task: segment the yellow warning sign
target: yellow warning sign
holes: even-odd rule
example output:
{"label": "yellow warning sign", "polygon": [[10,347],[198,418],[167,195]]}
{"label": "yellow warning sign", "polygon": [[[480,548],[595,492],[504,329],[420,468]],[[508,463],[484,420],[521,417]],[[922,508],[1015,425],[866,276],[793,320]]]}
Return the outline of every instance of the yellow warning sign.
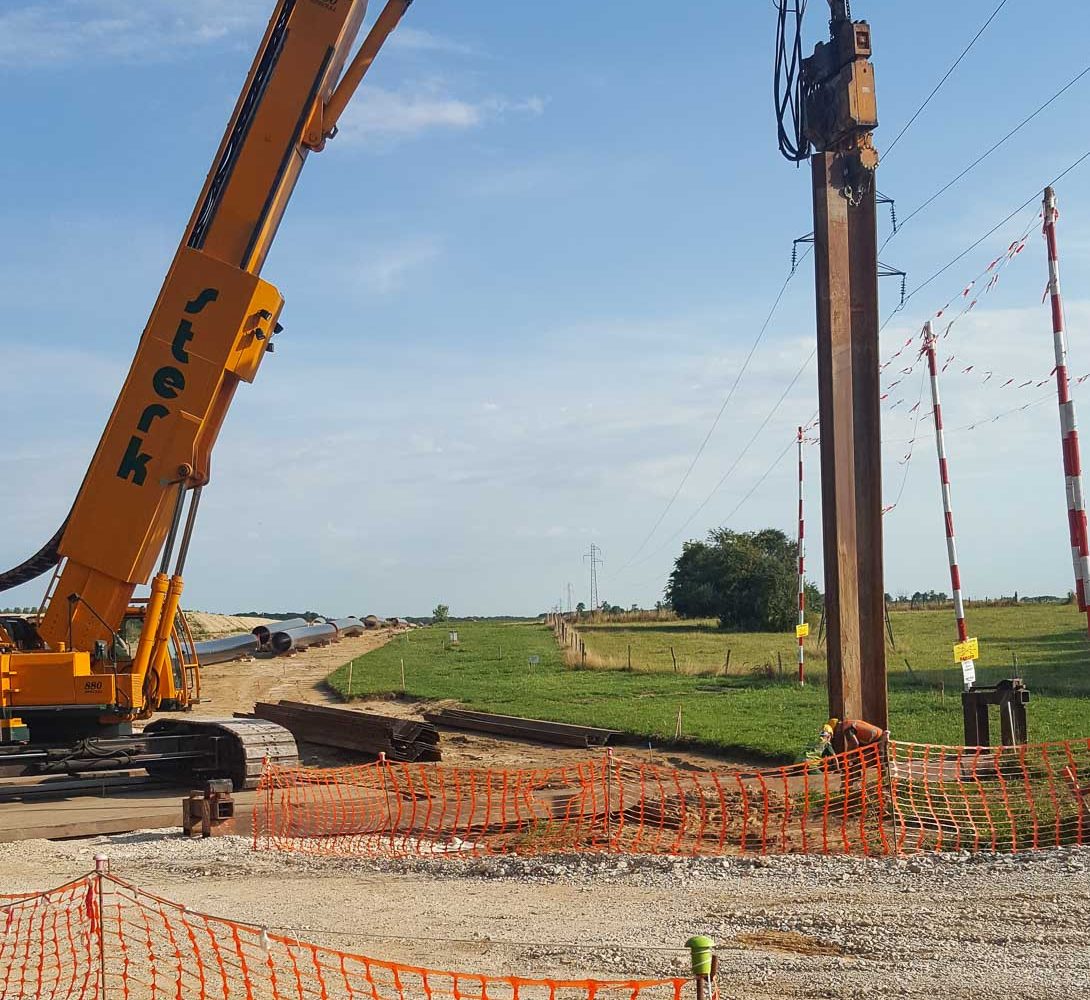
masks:
{"label": "yellow warning sign", "polygon": [[959,663],[969,660],[975,660],[979,658],[979,646],[977,638],[970,638],[964,642],[958,643],[953,646],[954,660]]}
{"label": "yellow warning sign", "polygon": [[810,631],[810,627],[808,623],[804,623],[796,626],[796,638],[804,638],[808,636]]}

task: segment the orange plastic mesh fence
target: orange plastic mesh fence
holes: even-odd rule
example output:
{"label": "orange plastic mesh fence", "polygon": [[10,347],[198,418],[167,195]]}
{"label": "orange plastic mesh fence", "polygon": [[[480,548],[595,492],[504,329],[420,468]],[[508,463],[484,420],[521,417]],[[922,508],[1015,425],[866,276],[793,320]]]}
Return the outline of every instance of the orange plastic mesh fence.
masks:
{"label": "orange plastic mesh fence", "polygon": [[196,913],[107,875],[95,874],[47,893],[30,897],[0,897],[0,919],[5,920],[0,941],[0,1000],[77,1000],[225,1000],[239,996],[252,1000],[496,1000],[679,1000],[686,980],[561,980],[500,977],[418,968],[345,953],[275,934],[256,927]]}
{"label": "orange plastic mesh fence", "polygon": [[891,805],[891,841],[899,852],[930,850],[1026,850],[1090,842],[1090,739],[1085,740],[998,747],[948,747],[900,743],[894,745],[888,767]]}
{"label": "orange plastic mesh fence", "polygon": [[864,748],[836,758],[778,769],[707,772],[672,769],[605,756],[567,767],[509,771],[444,767],[439,765],[390,763],[324,770],[266,768],[255,812],[255,845],[323,854],[393,856],[443,854],[449,855],[575,851],[663,854],[781,853],[804,851],[885,853],[889,848],[881,819],[888,809],[878,748]]}
{"label": "orange plastic mesh fence", "polygon": [[266,768],[255,813],[254,846],[329,855],[366,856],[536,854],[559,851],[684,854],[852,853],[864,855],[939,849],[1021,849],[1086,842],[1090,835],[1090,740],[1016,747],[972,748],[889,743],[793,766],[760,770],[686,771],[604,757],[557,768],[508,771],[383,762],[371,765],[323,770]]}

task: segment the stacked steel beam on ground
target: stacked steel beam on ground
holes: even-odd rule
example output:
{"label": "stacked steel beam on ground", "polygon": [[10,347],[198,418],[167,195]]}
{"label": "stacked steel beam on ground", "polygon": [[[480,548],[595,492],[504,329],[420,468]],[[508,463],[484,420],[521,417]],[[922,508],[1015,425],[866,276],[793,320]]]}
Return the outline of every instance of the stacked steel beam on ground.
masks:
{"label": "stacked steel beam on ground", "polygon": [[550,743],[583,748],[606,745],[611,738],[621,734],[617,731],[605,729],[455,709],[444,709],[437,713],[425,713],[425,718],[436,725],[457,729],[498,734],[535,742]]}
{"label": "stacked steel beam on ground", "polygon": [[282,701],[277,704],[261,703],[255,704],[254,716],[280,725],[289,730],[298,741],[377,755],[384,752],[391,761],[441,761],[438,730],[428,722],[391,717],[326,706]]}

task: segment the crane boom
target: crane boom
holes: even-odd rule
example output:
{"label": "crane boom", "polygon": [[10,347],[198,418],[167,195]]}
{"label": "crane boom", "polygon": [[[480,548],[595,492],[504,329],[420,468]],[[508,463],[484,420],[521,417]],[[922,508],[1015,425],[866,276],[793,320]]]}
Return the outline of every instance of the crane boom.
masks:
{"label": "crane boom", "polygon": [[[0,587],[58,564],[37,629],[41,642],[12,649],[11,635],[0,634],[0,743],[26,735],[18,716],[76,708],[97,713],[99,723],[148,717],[161,702],[186,703],[186,680],[170,664],[168,647],[182,587],[181,572],[201,488],[210,480],[212,451],[239,383],[252,382],[278,331],[283,297],[259,275],[307,155],[335,132],[336,119],[411,0],[390,0],[350,66],[348,59],[366,14],[367,0],[278,0],[111,414],[64,526],[38,555],[0,578]],[[123,665],[110,653],[137,586],[147,583],[159,556],[137,652]],[[173,575],[167,576],[187,497],[191,505]]]}

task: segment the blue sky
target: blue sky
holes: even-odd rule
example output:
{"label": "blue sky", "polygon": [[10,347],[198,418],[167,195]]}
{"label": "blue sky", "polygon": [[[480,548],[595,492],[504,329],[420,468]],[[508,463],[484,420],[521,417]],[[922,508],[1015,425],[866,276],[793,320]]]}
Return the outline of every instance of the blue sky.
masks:
{"label": "blue sky", "polygon": [[[767,4],[416,2],[359,93],[340,136],[308,163],[264,273],[287,298],[278,352],[237,398],[216,453],[187,575],[187,605],[212,610],[313,607],[333,613],[426,613],[441,600],[458,613],[534,613],[560,601],[568,582],[586,600],[585,550],[593,540],[604,550],[600,594],[615,603],[654,603],[682,541],[715,526],[796,528],[792,452],[773,462],[816,408],[816,371],[809,365],[747,452],[738,457],[811,351],[814,336],[811,262],[802,264],[692,476],[648,544],[640,548],[706,434],[787,273],[792,239],[811,230],[808,174],[778,157],[771,103],[773,9]],[[64,517],[100,433],[267,18],[269,0],[163,0],[139,6],[117,0],[61,0],[0,6],[0,93],[9,136],[0,200],[4,465],[0,562],[6,568],[35,550]],[[1028,245],[941,346],[956,358],[943,385],[961,564],[968,594],[1065,592],[1071,586],[1056,409],[1047,389],[1014,390],[959,374],[965,366],[1042,380],[1052,368],[1044,251],[1031,206],[914,297],[882,332],[886,357],[1029,226]],[[881,168],[878,182],[903,217],[1086,66],[1090,13],[1073,1],[1049,5],[1049,31],[1037,7],[1011,0]],[[1088,149],[1088,76],[903,229],[882,252],[883,262],[907,271],[910,291]],[[993,2],[870,3],[854,7],[872,22],[883,149],[993,9]],[[886,518],[887,590],[949,589],[931,426],[922,420],[899,504]],[[1090,159],[1058,184],[1072,373],[1090,372]],[[884,421],[886,501],[900,493],[920,368],[887,400]],[[817,448],[808,448],[810,570],[820,580]],[[806,47],[824,33],[824,5],[813,2]],[[36,604],[43,582],[0,598],[0,603]],[[898,280],[883,280],[883,317],[898,303]],[[962,430],[1029,401],[1030,409]]]}

